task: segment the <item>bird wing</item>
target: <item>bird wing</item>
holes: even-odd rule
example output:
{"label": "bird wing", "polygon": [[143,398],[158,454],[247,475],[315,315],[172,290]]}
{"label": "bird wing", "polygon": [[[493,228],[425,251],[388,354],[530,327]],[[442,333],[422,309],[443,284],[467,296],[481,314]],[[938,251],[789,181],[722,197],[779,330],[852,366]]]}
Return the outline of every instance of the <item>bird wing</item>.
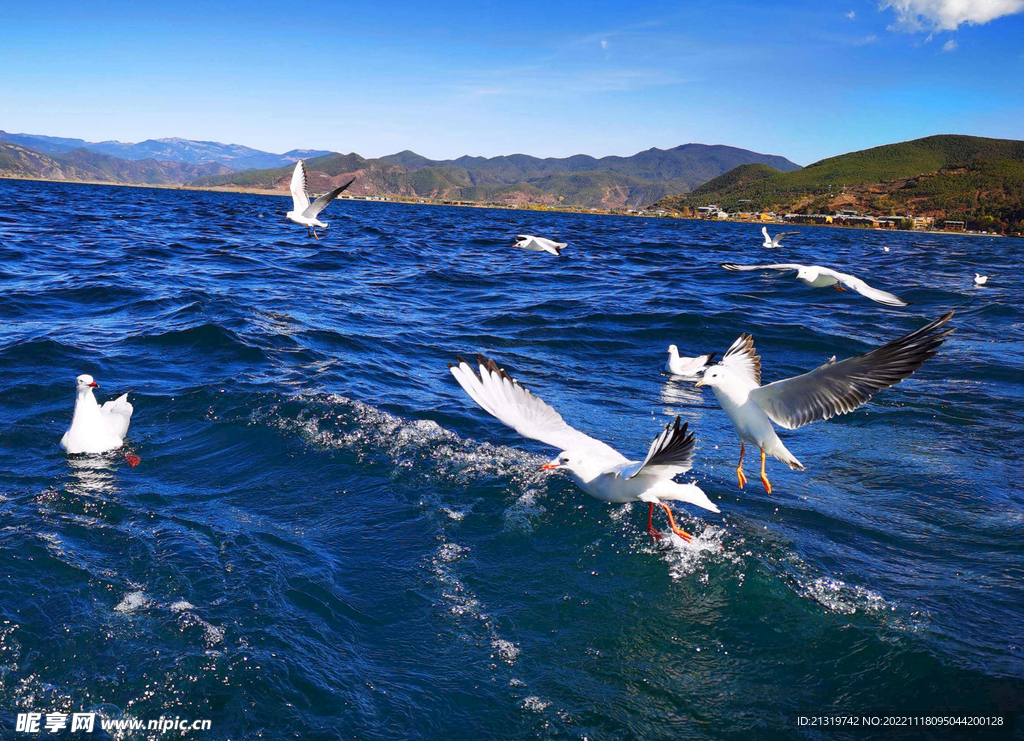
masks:
{"label": "bird wing", "polygon": [[770,237],[766,226],[762,226],[762,230],[761,231],[766,241],[770,241],[771,239]]}
{"label": "bird wing", "polygon": [[798,270],[805,266],[797,264],[775,264],[753,265],[740,265],[732,263],[723,263],[719,266],[727,270],[734,271],[747,271],[766,270],[768,269],[781,271]]}
{"label": "bird wing", "polygon": [[591,451],[595,454],[619,461],[625,460],[622,455],[606,444],[582,433],[567,424],[558,412],[512,378],[492,360],[478,354],[476,361],[479,367],[479,376],[466,359],[459,357],[456,363],[450,363],[449,368],[453,376],[474,401],[490,414],[525,437],[539,441],[560,450],[583,449]]}
{"label": "bird wing", "polygon": [[108,425],[111,430],[118,438],[123,439],[127,432],[133,411],[133,407],[128,400],[128,394],[126,393],[116,399],[105,402],[101,407],[101,413],[107,421]]}
{"label": "bird wing", "polygon": [[825,269],[825,271],[834,276],[849,288],[874,301],[885,305],[902,307],[909,305],[906,301],[891,293],[875,288],[871,286],[863,280],[855,276]]}
{"label": "bird wing", "polygon": [[313,203],[308,205],[302,212],[302,216],[309,218],[314,218],[330,203],[335,199],[355,181],[354,176],[342,185],[319,197]]}
{"label": "bird wing", "polygon": [[778,247],[782,239],[788,236],[791,236],[799,234],[799,232],[782,232],[775,236],[772,240],[773,246]]}
{"label": "bird wing", "polygon": [[953,315],[952,311],[937,320],[905,336],[865,353],[837,362],[829,362],[807,373],[772,383],[751,391],[750,396],[775,423],[787,429],[794,429],[811,422],[851,412],[867,402],[878,391],[895,385],[915,372],[938,348],[953,329],[941,329]]}
{"label": "bird wing", "polygon": [[290,185],[290,190],[293,200],[293,210],[301,214],[309,205],[309,200],[306,191],[306,183],[307,181],[305,168],[303,160],[298,160],[294,168]]}
{"label": "bird wing", "polygon": [[728,349],[720,364],[737,372],[759,387],[761,382],[761,367],[760,356],[756,354],[752,336],[748,334],[743,334]]}
{"label": "bird wing", "polygon": [[662,478],[671,478],[679,474],[687,472],[692,466],[694,455],[695,441],[694,434],[688,430],[688,423],[681,424],[678,415],[674,422],[667,424],[663,432],[658,435],[651,444],[645,459],[641,462],[620,467],[617,472],[620,477],[630,479],[642,473]]}
{"label": "bird wing", "polygon": [[712,361],[716,353],[711,353],[693,358],[679,358],[680,364],[676,372],[669,367],[670,372],[676,375],[693,376],[705,369]]}

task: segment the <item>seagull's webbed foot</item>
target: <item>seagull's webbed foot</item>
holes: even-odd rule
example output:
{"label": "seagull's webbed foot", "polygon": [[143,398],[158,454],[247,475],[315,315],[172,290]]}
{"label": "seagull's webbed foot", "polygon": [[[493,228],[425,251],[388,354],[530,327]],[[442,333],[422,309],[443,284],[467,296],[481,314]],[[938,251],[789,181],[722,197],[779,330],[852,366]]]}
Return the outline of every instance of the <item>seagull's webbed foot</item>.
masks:
{"label": "seagull's webbed foot", "polygon": [[647,528],[648,532],[652,539],[652,541],[660,540],[663,536],[653,526],[652,517],[653,519],[654,504],[649,502],[649,512]]}
{"label": "seagull's webbed foot", "polygon": [[742,489],[746,483],[747,480],[743,471],[743,461],[745,454],[745,442],[741,440],[741,449],[739,461],[736,470],[739,488]]}
{"label": "seagull's webbed foot", "polygon": [[846,292],[847,290],[845,287],[838,283],[837,283],[832,286],[836,289],[836,290],[842,292]]}
{"label": "seagull's webbed foot", "polygon": [[691,534],[683,530],[676,525],[671,509],[665,502],[659,502],[666,512],[669,522],[671,528],[674,533],[685,541],[688,542],[692,541],[693,537]]}
{"label": "seagull's webbed foot", "polygon": [[766,455],[762,447],[760,454],[761,463],[760,476],[761,481],[768,495],[772,493],[772,488],[765,472]]}
{"label": "seagull's webbed foot", "polygon": [[319,238],[316,232],[315,228],[313,229],[312,230],[312,234],[314,238],[318,241],[319,241]]}

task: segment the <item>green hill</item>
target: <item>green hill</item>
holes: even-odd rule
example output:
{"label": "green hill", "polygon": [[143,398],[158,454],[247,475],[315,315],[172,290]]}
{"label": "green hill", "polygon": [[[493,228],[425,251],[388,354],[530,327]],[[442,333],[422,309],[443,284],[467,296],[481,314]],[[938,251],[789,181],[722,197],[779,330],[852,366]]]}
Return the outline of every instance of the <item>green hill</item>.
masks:
{"label": "green hill", "polygon": [[962,219],[987,223],[989,228],[1006,229],[1024,220],[1024,142],[955,135],[940,135],[907,142],[882,146],[825,159],[793,172],[770,172],[760,165],[746,165],[708,182],[688,194],[671,196],[657,203],[662,207],[680,209],[716,204],[727,210],[770,210],[778,212],[829,213],[844,207],[878,215],[905,214]]}

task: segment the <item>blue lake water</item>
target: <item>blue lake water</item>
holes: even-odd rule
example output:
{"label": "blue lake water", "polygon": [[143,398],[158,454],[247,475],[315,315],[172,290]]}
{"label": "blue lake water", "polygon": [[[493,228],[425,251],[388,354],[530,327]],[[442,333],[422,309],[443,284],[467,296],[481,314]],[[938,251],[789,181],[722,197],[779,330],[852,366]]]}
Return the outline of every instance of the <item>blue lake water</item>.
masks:
{"label": "blue lake water", "polygon": [[[214,739],[792,738],[796,712],[991,712],[1024,708],[1024,493],[1024,308],[1019,240],[803,228],[786,249],[767,252],[756,225],[339,202],[324,212],[332,227],[318,243],[282,218],[289,202],[277,197],[0,181],[0,738],[24,710],[100,711],[110,716],[211,718]],[[735,485],[738,440],[711,393],[661,375],[668,343],[688,354],[724,350],[743,331],[753,332],[768,382],[859,352],[912,330],[954,308],[956,333],[918,374],[853,414],[783,435],[808,472],[769,463],[775,493],[764,493],[748,456],[748,488]],[[474,405],[446,371],[456,354],[490,354],[574,425],[639,458],[665,423],[681,414],[698,435],[695,479],[722,510],[720,516],[679,506],[679,525],[700,535],[692,544],[650,542],[643,505],[610,506],[584,496],[566,477],[537,470],[556,451],[520,438]],[[69,459],[57,445],[71,415],[78,373],[95,375],[101,401],[130,388],[135,410],[128,441],[142,463],[132,468],[117,456]],[[814,262],[852,271],[912,302],[907,309],[889,309],[850,293],[805,288],[789,277],[723,271],[723,262]],[[537,233],[570,242],[563,259],[510,248],[516,233]],[[992,275],[989,287],[973,287],[975,270]]]}

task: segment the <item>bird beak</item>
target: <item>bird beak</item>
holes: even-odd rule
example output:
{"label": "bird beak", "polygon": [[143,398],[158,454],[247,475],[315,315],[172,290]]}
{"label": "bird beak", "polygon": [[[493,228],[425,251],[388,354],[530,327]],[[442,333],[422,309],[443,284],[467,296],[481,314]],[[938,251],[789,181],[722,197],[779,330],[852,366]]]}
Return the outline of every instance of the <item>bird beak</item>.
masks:
{"label": "bird beak", "polygon": [[94,388],[96,388],[100,385],[96,382],[93,382],[89,384],[89,387]]}
{"label": "bird beak", "polygon": [[547,471],[554,470],[559,468],[559,463],[550,462],[543,465],[540,470],[543,471]]}
{"label": "bird beak", "polygon": [[695,383],[695,388],[701,387],[707,385],[704,379],[702,378]]}

